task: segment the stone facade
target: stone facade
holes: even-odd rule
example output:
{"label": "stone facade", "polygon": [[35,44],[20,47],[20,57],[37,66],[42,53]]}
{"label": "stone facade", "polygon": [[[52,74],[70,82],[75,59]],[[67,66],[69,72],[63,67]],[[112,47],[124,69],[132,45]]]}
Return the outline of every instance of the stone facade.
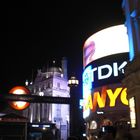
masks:
{"label": "stone facade", "polygon": [[[36,77],[32,85],[29,85],[28,87],[33,95],[43,96],[60,97],[70,97],[70,90],[68,85],[67,74],[67,64],[65,59],[62,59],[62,66],[60,67],[52,66],[48,68],[42,70],[38,70]],[[66,140],[67,136],[68,136],[69,120],[70,108],[69,104],[63,104],[45,103],[31,103],[29,107],[24,111],[24,116],[28,117],[30,123],[55,123],[57,127],[61,132],[61,138],[64,138],[62,139]]]}

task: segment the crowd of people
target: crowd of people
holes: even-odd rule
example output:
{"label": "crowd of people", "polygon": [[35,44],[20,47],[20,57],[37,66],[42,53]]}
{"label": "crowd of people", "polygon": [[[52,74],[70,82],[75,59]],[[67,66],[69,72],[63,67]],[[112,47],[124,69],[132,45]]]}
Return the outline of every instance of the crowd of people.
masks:
{"label": "crowd of people", "polygon": [[71,136],[66,140],[134,140],[132,135],[130,131],[128,129],[122,128],[117,128],[109,127],[111,128],[107,131],[101,132],[103,131],[98,131],[100,132],[96,135],[92,134],[88,136],[90,137],[83,137],[81,138],[73,136]]}

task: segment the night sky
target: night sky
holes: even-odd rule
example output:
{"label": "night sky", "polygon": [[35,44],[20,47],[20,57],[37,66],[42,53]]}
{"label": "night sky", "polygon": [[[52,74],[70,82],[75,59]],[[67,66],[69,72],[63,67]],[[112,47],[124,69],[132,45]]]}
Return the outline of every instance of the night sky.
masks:
{"label": "night sky", "polygon": [[31,74],[35,77],[37,69],[40,69],[46,65],[52,62],[52,60],[56,60],[56,63],[60,63],[62,57],[67,57],[68,61],[68,72],[69,76],[73,74],[78,78],[81,79],[82,69],[82,48],[84,43],[87,38],[98,31],[107,27],[112,26],[118,24],[124,24],[125,20],[124,14],[122,8],[122,0],[101,0],[103,1],[95,0],[78,1],[74,0],[57,1],[31,0],[33,1],[27,0],[29,1],[11,1],[10,3],[6,2],[1,13],[1,21],[0,60],[0,93],[8,92],[13,86],[19,85],[23,85],[26,79],[31,80]]}

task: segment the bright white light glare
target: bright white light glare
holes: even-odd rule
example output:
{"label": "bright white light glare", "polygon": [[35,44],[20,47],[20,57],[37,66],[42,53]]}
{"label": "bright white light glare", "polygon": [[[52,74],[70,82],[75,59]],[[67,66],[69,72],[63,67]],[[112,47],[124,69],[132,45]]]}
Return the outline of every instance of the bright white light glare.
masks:
{"label": "bright white light glare", "polygon": [[[26,102],[22,101],[17,101],[12,103],[19,108],[23,107],[24,105],[25,107]],[[21,89],[18,89],[14,91],[13,94],[21,95],[25,94],[25,91]]]}
{"label": "bright white light glare", "polygon": [[20,108],[24,106],[25,106],[26,102],[22,101],[17,101],[12,103],[14,104],[14,105]]}
{"label": "bright white light glare", "polygon": [[84,132],[83,134],[84,138],[86,135]]}
{"label": "bright white light glare", "polygon": [[131,97],[129,100],[130,116],[131,124],[132,129],[133,128],[137,127],[136,126],[136,116],[135,105],[135,101],[134,97]]}
{"label": "bright white light glare", "polygon": [[17,94],[20,95],[25,94],[25,91],[21,89],[16,89],[13,93],[13,94]]}
{"label": "bright white light glare", "polygon": [[102,111],[97,111],[97,114],[104,114],[104,112]]}
{"label": "bright white light glare", "polygon": [[32,125],[32,127],[39,127],[39,125]]}
{"label": "bright white light glare", "polygon": [[102,132],[105,132],[105,127],[102,127]]}
{"label": "bright white light glare", "polygon": [[44,96],[44,92],[39,92],[39,96]]}
{"label": "bright white light glare", "polygon": [[85,110],[83,114],[83,118],[85,118],[89,116],[90,114],[90,109],[86,109],[88,110]]}
{"label": "bright white light glare", "polygon": [[27,87],[29,83],[28,80],[26,80],[25,84]]}
{"label": "bright white light glare", "polygon": [[79,84],[78,80],[69,80],[69,84]]}
{"label": "bright white light glare", "polygon": [[[116,25],[118,26],[113,26],[102,30],[92,35],[92,36],[87,39],[84,45],[83,56],[84,66],[85,66],[91,62],[97,59],[114,54],[122,53],[127,52],[129,52],[129,43],[128,39],[127,28],[123,25]],[[94,43],[93,47],[94,51],[95,52],[91,53],[92,51],[91,45],[90,45],[93,41]],[[90,51],[86,48],[90,47]],[[86,57],[86,61],[85,59]],[[86,50],[88,51],[85,51]]]}
{"label": "bright white light glare", "polygon": [[90,129],[97,129],[97,122],[93,120],[90,125]]}
{"label": "bright white light glare", "polygon": [[51,126],[49,125],[43,125],[43,127],[45,127],[49,128]]}
{"label": "bright white light glare", "polygon": [[127,124],[131,124],[129,120],[127,123]]}

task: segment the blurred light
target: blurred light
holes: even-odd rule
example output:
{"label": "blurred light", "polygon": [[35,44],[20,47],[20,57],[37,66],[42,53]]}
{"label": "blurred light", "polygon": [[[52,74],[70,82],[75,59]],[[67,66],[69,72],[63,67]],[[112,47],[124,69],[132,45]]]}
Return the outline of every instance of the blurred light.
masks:
{"label": "blurred light", "polygon": [[97,129],[97,122],[93,120],[90,125],[90,129]]}
{"label": "blurred light", "polygon": [[39,92],[39,96],[44,96],[44,92]]}
{"label": "blurred light", "polygon": [[39,127],[39,125],[32,125],[32,127]]}
{"label": "blurred light", "polygon": [[43,125],[43,127],[45,127],[49,128],[51,126],[49,125]]}
{"label": "blurred light", "polygon": [[102,111],[97,111],[97,114],[104,114],[104,112]]}
{"label": "blurred light", "polygon": [[68,79],[68,85],[70,86],[74,86],[72,85],[76,86],[80,83],[79,82],[76,78],[77,77],[72,76],[70,79],[69,81]]}
{"label": "blurred light", "polygon": [[[102,29],[104,30],[99,31],[91,36],[85,41],[83,49],[83,55],[84,67],[90,63],[91,62],[100,58],[111,55],[125,52],[129,52],[129,42],[128,38],[127,29],[125,25],[123,24],[120,25],[112,26],[108,28]],[[89,48],[91,43],[95,42],[94,43],[94,47],[93,45],[94,53],[90,53],[93,51],[88,51],[88,47]],[[87,53],[91,54],[90,55],[89,54],[87,59],[87,54]]]}
{"label": "blurred light", "polygon": [[85,136],[86,138],[86,134],[85,133],[82,134],[84,138]]}
{"label": "blurred light", "polygon": [[127,123],[127,124],[131,124],[129,120]]}
{"label": "blurred light", "polygon": [[80,99],[79,102],[79,108],[82,109],[83,109],[83,99]]}
{"label": "blurred light", "polygon": [[30,84],[31,85],[34,83],[31,81]]}
{"label": "blurred light", "polygon": [[[29,105],[29,103],[24,101],[11,101],[13,102],[9,102],[10,106],[15,109],[18,110],[22,110],[28,107]],[[22,86],[17,86],[13,88],[8,92],[11,94],[15,94],[20,95],[29,94],[29,90],[26,88]]]}
{"label": "blurred light", "polygon": [[26,80],[25,84],[27,87],[29,83],[28,80]]}

